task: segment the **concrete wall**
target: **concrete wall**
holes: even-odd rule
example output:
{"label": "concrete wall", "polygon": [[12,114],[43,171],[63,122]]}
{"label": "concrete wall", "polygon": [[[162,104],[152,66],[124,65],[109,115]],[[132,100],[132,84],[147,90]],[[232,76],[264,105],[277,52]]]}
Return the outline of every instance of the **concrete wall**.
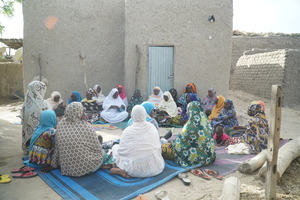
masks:
{"label": "concrete wall", "polygon": [[0,63],[0,97],[3,98],[8,98],[13,96],[13,94],[17,94],[21,96],[22,96],[23,92],[23,68],[21,64],[11,63]]}
{"label": "concrete wall", "polygon": [[232,57],[231,70],[231,74],[232,74],[235,68],[236,64],[238,60],[243,54],[245,51],[250,50],[255,48],[260,49],[271,49],[275,50],[280,49],[300,49],[300,37],[279,36],[265,37],[262,36],[258,37],[233,36],[232,43]]}
{"label": "concrete wall", "polygon": [[271,86],[275,84],[283,85],[283,93],[284,97],[283,102],[285,106],[291,107],[300,105],[300,59],[300,50],[278,50],[276,51],[261,53],[247,52],[238,60],[236,68],[233,73],[230,80],[230,88],[233,90],[241,90],[248,93],[259,96],[267,98],[271,98]]}
{"label": "concrete wall", "polygon": [[[126,18],[125,55],[125,81],[127,88],[132,88],[130,95],[135,87],[140,88],[143,96],[147,96],[148,50],[148,46],[174,46],[174,86],[181,95],[187,83],[192,82],[196,84],[198,92],[203,98],[207,93],[208,88],[214,87],[218,93],[226,96],[228,89],[232,47],[232,0],[205,0],[201,1],[189,0],[184,1],[164,0],[126,0],[125,11]],[[212,14],[217,20],[213,23],[209,23],[208,18]]]}
{"label": "concrete wall", "polygon": [[[124,0],[86,0],[82,1],[66,0],[34,0],[36,1],[25,0],[23,3],[24,25],[24,83],[25,88],[35,75],[41,74],[47,78],[49,83],[46,96],[49,97],[52,91],[56,90],[61,92],[65,101],[74,89],[82,94],[85,94],[84,76],[82,63],[79,56],[80,52],[86,56],[85,62],[87,83],[90,88],[95,84],[102,84],[104,94],[107,94],[116,84],[124,82],[124,42],[125,4]],[[40,58],[41,72],[38,61],[39,54]]]}

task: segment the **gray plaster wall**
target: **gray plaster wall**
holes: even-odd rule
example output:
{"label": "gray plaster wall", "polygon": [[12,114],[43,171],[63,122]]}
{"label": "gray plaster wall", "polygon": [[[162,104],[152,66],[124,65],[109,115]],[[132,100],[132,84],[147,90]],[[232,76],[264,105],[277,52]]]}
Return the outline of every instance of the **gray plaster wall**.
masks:
{"label": "gray plaster wall", "polygon": [[283,86],[283,105],[291,107],[300,106],[300,59],[300,50],[291,50],[283,49],[279,50],[270,52],[262,53],[247,52],[243,56],[239,58],[236,68],[233,73],[230,80],[230,88],[233,90],[239,90],[258,96],[270,99],[271,97],[271,86],[277,84]]}
{"label": "gray plaster wall", "polygon": [[[208,88],[214,87],[221,95],[226,95],[229,87],[229,80],[232,46],[232,0],[204,0],[200,1],[190,0],[183,1],[159,0],[126,0],[125,9],[126,20],[125,23],[125,81],[127,88],[132,89],[128,93],[130,97],[134,88],[140,88],[143,96],[147,97],[148,49],[149,46],[174,46],[174,86],[181,95],[187,83],[192,82],[196,84],[197,90],[201,97],[207,95]],[[212,14],[217,20],[213,23],[209,23],[208,18]]]}
{"label": "gray plaster wall", "polygon": [[253,49],[269,49],[273,50],[282,49],[300,49],[300,36],[295,36],[291,37],[287,36],[277,36],[267,37],[259,36],[255,37],[239,36],[233,36],[232,43],[232,57],[231,70],[231,74],[232,74],[236,66],[238,59],[242,56],[245,51]]}
{"label": "gray plaster wall", "polygon": [[[43,74],[48,80],[48,87],[46,96],[49,97],[52,91],[56,90],[61,92],[65,101],[69,96],[72,91],[79,91],[84,98],[86,90],[84,80],[83,63],[79,56],[81,52],[85,57],[84,63],[86,68],[86,74],[88,87],[98,84],[102,85],[105,96],[116,84],[124,82],[124,73],[125,9],[125,4],[124,0],[86,0],[82,1],[76,0],[23,0],[24,27],[24,84],[25,88],[35,75]],[[39,54],[40,59],[41,71],[39,65]]]}
{"label": "gray plaster wall", "polygon": [[3,98],[9,98],[13,96],[15,94],[21,97],[23,96],[23,68],[22,64],[10,63],[0,63],[0,97]]}

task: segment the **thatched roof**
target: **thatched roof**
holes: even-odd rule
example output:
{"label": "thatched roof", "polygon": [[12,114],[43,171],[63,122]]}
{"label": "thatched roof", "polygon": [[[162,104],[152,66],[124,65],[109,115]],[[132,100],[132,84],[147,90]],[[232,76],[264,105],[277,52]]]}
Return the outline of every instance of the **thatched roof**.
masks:
{"label": "thatched roof", "polygon": [[9,47],[17,50],[18,49],[21,47],[23,47],[23,39],[6,39],[0,38],[0,42],[4,43],[5,45]]}

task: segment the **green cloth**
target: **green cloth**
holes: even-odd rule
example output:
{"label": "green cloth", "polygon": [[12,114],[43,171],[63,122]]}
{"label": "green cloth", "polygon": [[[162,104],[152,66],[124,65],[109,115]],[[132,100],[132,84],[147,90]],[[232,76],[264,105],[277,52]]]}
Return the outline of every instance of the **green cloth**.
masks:
{"label": "green cloth", "polygon": [[184,126],[181,133],[177,137],[172,143],[175,153],[175,157],[174,161],[181,166],[191,166],[201,164],[201,166],[207,165],[215,161],[216,156],[215,151],[215,145],[214,140],[212,134],[212,128],[210,123],[207,117],[203,111],[201,104],[197,101],[193,102],[189,103],[187,108],[189,113],[189,118],[187,122]]}

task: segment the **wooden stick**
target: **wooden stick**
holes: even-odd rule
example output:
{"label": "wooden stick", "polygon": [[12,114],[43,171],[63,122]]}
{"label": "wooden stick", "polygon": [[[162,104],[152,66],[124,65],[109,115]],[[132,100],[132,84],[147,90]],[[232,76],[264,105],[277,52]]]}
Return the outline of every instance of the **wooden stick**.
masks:
{"label": "wooden stick", "polygon": [[276,189],[277,179],[276,181],[277,175],[276,176],[277,170],[277,161],[279,145],[280,132],[281,120],[281,114],[282,94],[282,90],[280,86],[276,85],[272,85],[271,104],[271,112],[270,129],[270,133],[268,139],[268,147],[267,168],[266,176],[265,189],[265,195],[266,199],[276,199]]}
{"label": "wooden stick", "polygon": [[222,197],[221,195],[220,200],[239,200],[240,198],[240,190],[241,184],[240,180],[236,177],[230,177],[226,179],[225,179],[222,192]]}
{"label": "wooden stick", "polygon": [[244,162],[239,165],[238,169],[241,173],[248,174],[254,171],[262,166],[264,166],[263,165],[267,159],[267,150],[264,150],[251,159]]}

